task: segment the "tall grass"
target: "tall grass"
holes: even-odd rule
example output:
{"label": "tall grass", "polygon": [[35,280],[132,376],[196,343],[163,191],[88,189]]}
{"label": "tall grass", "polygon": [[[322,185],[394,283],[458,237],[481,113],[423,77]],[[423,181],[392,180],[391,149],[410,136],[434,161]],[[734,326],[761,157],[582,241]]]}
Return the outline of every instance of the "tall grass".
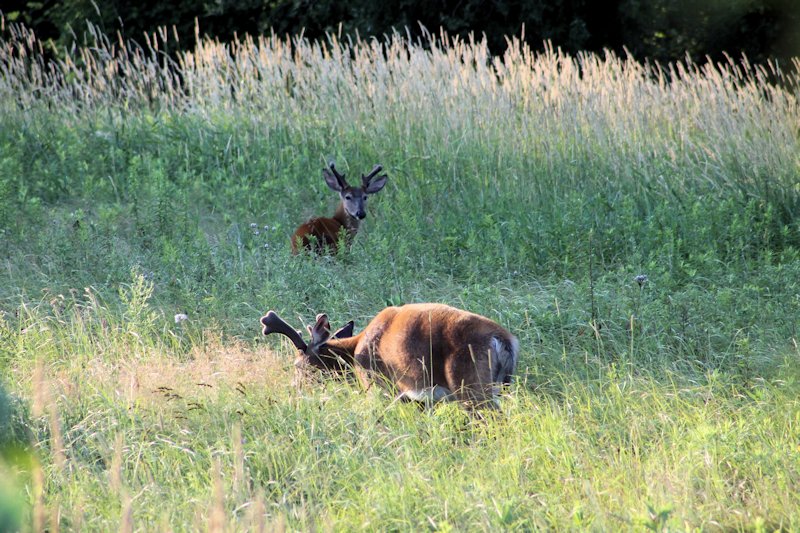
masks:
{"label": "tall grass", "polygon": [[[7,29],[1,59],[4,108],[30,112],[44,105],[57,108],[83,122],[90,116],[119,128],[127,114],[147,107],[165,116],[177,113],[218,122],[247,118],[245,128],[278,132],[297,144],[328,145],[332,137],[370,139],[371,153],[391,156],[394,163],[433,159],[425,168],[440,174],[440,187],[466,181],[493,185],[500,195],[510,189],[536,207],[547,206],[564,191],[580,188],[602,189],[611,183],[640,198],[668,200],[702,192],[768,200],[771,186],[786,210],[796,206],[796,184],[798,108],[796,74],[784,74],[776,64],[754,67],[745,62],[651,65],[609,54],[571,57],[551,48],[537,54],[514,38],[503,57],[490,57],[484,41],[462,41],[434,35],[425,43],[412,43],[396,33],[384,41],[342,42],[332,35],[326,43],[268,37],[248,38],[228,44],[202,39],[196,49],[173,60],[163,52],[169,47],[169,33],[163,30],[147,38],[148,48],[110,40],[90,27],[92,43],[55,63],[43,63],[40,42],[26,30],[17,26]],[[441,152],[455,155],[443,162]]]}
{"label": "tall grass", "polygon": [[[800,226],[798,64],[754,66],[735,58],[724,64],[649,64],[611,54],[569,56],[549,46],[537,53],[512,37],[505,55],[491,58],[484,42],[433,35],[414,43],[397,34],[371,41],[244,38],[227,45],[205,38],[190,52],[173,54],[170,31],[158,31],[141,46],[106,37],[89,27],[87,44],[46,61],[42,43],[24,27],[3,24],[0,45],[0,370],[13,397],[8,435],[34,455],[17,461],[5,452],[0,469],[27,498],[24,522],[34,528],[76,529],[402,529],[746,529],[798,527],[797,335]],[[413,301],[442,301],[490,316],[519,336],[523,351],[518,379],[503,401],[502,415],[475,421],[452,405],[422,412],[341,380],[300,389],[291,388],[291,348],[284,342],[259,347],[257,319],[269,307],[298,322],[325,310],[336,325],[353,318],[359,327],[386,305]],[[375,199],[353,248],[333,257],[290,256],[288,235],[306,217],[332,211],[333,198],[319,170],[331,158],[352,177],[382,162],[391,181]]]}
{"label": "tall grass", "polygon": [[578,379],[568,370],[548,372],[549,384],[533,371],[516,383],[504,398],[502,415],[484,420],[471,419],[454,404],[423,412],[335,380],[297,390],[290,387],[290,360],[265,349],[230,341],[223,344],[209,332],[193,341],[188,354],[174,341],[184,324],[156,337],[111,317],[106,335],[98,330],[108,318],[101,305],[84,309],[80,328],[70,331],[69,358],[63,355],[62,327],[41,308],[28,309],[38,327],[12,334],[19,343],[34,343],[39,363],[17,359],[9,374],[20,394],[40,398],[38,410],[21,417],[43,464],[34,468],[29,487],[41,482],[41,497],[31,502],[34,524],[60,523],[63,529],[251,530],[257,523],[273,529],[452,529],[459,530],[536,529],[793,528],[798,519],[797,459],[797,354],[784,353],[780,378],[759,379],[745,387],[734,373],[720,372],[691,377],[671,370],[626,372],[607,366],[597,376]]}
{"label": "tall grass", "polygon": [[[147,48],[110,40],[92,30],[91,45],[73,52],[57,63],[44,63],[35,36],[14,26],[3,43],[1,90],[3,104],[19,157],[4,162],[12,177],[5,196],[50,199],[78,193],[111,200],[129,200],[151,187],[168,198],[196,183],[198,176],[226,184],[222,197],[204,187],[200,198],[219,207],[246,203],[249,213],[265,212],[287,224],[318,209],[288,214],[285,205],[307,205],[318,188],[315,169],[327,158],[345,158],[354,173],[379,159],[392,170],[396,188],[377,231],[411,234],[400,250],[402,256],[426,257],[430,242],[455,243],[466,254],[485,254],[484,227],[453,223],[483,212],[493,246],[502,248],[503,263],[543,271],[579,254],[589,230],[596,233],[594,245],[604,258],[649,251],[659,259],[680,241],[691,250],[706,246],[724,259],[765,239],[774,251],[797,245],[798,184],[797,78],[773,65],[753,67],[746,63],[649,65],[611,54],[571,57],[551,48],[537,54],[513,38],[504,56],[490,58],[484,41],[463,41],[432,35],[425,43],[413,43],[396,34],[383,41],[341,42],[333,35],[326,43],[268,37],[248,38],[228,44],[202,39],[195,50],[172,59],[164,53],[171,37],[165,30],[149,37]],[[26,162],[58,149],[65,143],[61,164],[44,172]],[[42,121],[64,125],[68,138],[42,139]],[[713,239],[693,226],[708,222]],[[82,136],[84,149],[75,153],[75,135]],[[303,185],[286,190],[286,185],[302,178]],[[746,222],[735,218],[748,209]],[[154,166],[155,177],[142,178]],[[663,231],[648,231],[656,223]]]}

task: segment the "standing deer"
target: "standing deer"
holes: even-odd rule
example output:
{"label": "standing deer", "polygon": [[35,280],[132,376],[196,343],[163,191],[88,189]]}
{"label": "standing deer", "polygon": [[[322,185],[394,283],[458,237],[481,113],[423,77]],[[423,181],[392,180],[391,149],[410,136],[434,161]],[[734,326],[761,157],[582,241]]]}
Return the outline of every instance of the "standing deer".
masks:
{"label": "standing deer", "polygon": [[336,171],[334,163],[330,163],[328,168],[323,169],[323,177],[328,187],[339,193],[341,200],[333,216],[313,218],[298,227],[291,238],[292,253],[297,254],[300,247],[320,253],[327,247],[335,254],[343,228],[345,241],[350,244],[358,231],[361,222],[366,216],[366,203],[369,194],[377,193],[385,186],[387,179],[386,175],[375,177],[382,169],[382,165],[376,165],[368,175],[362,175],[362,186],[353,187],[348,184],[344,175]]}
{"label": "standing deer", "polygon": [[295,364],[297,371],[312,368],[341,373],[353,369],[363,387],[367,388],[377,378],[395,387],[399,392],[396,399],[431,403],[443,400],[453,400],[475,405],[494,405],[501,384],[509,383],[518,361],[518,341],[511,333],[486,317],[441,304],[422,303],[384,308],[359,334],[353,335],[353,321],[332,334],[326,314],[318,314],[315,326],[309,326],[310,342],[306,343],[298,332],[271,310],[261,320],[264,335],[278,333],[287,336],[297,349]]}

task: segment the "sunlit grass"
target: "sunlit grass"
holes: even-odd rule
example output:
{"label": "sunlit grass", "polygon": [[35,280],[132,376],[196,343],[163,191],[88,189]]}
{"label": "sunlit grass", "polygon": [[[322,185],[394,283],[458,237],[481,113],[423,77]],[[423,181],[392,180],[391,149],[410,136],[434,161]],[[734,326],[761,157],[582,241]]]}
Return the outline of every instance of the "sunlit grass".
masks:
{"label": "sunlit grass", "polygon": [[[235,342],[223,343],[209,333],[186,355],[169,342],[142,348],[143,336],[114,335],[102,355],[95,354],[89,340],[71,330],[70,358],[63,358],[54,339],[67,325],[41,317],[40,327],[11,335],[40,347],[35,361],[20,361],[9,370],[20,394],[37,399],[25,419],[46,479],[43,521],[57,515],[63,526],[108,530],[129,519],[135,528],[189,530],[215,523],[221,528],[249,529],[256,523],[299,530],[319,527],[385,529],[603,528],[687,527],[740,529],[745,526],[790,527],[798,518],[797,473],[800,466],[797,450],[796,354],[787,354],[777,377],[757,380],[744,390],[736,378],[719,371],[687,380],[686,375],[618,372],[612,368],[593,378],[578,379],[568,371],[551,371],[551,387],[532,387],[526,379],[516,384],[503,400],[502,414],[475,420],[453,404],[426,412],[340,381],[294,390],[288,349],[279,353]],[[81,320],[103,320],[90,314]]]}

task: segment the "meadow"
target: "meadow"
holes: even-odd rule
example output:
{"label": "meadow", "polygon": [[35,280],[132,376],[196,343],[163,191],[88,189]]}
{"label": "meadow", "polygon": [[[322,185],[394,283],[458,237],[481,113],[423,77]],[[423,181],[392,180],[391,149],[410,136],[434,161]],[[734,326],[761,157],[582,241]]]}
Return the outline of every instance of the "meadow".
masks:
{"label": "meadow", "polygon": [[[574,530],[800,530],[800,105],[799,64],[754,66],[739,57],[722,64],[654,64],[611,54],[570,56],[550,47],[537,53],[512,37],[505,55],[492,58],[480,38],[463,41],[436,34],[414,43],[397,34],[378,40],[244,37],[228,45],[204,38],[190,51],[171,56],[175,37],[165,28],[140,46],[91,31],[86,45],[45,61],[44,44],[23,28],[2,22],[0,44],[0,370],[0,530],[172,531],[321,530],[421,531]],[[515,382],[503,395],[499,412],[476,418],[452,403],[424,411],[343,379],[292,386],[294,350],[286,340],[261,337],[258,318],[271,308],[299,326],[326,311],[335,327],[353,318],[357,331],[387,304],[439,301],[483,314],[510,329],[520,340],[521,358]],[[308,216],[332,214],[336,196],[323,183],[321,169],[331,160],[353,178],[381,162],[390,180],[370,202],[368,216],[352,247],[333,256],[290,255],[289,235]]]}

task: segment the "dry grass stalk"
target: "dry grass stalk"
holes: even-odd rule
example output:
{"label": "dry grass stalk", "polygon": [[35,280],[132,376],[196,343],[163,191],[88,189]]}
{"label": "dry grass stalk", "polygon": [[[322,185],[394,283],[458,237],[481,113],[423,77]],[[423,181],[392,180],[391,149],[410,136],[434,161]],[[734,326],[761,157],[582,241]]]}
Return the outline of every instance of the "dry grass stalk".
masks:
{"label": "dry grass stalk", "polygon": [[244,494],[247,488],[247,479],[245,473],[245,462],[242,438],[241,425],[238,421],[233,426],[231,432],[233,452],[233,486],[238,496]]}
{"label": "dry grass stalk", "polygon": [[71,506],[70,504],[71,510],[69,514],[70,528],[73,531],[84,531],[85,505],[82,497],[78,497],[76,502]]}
{"label": "dry grass stalk", "polygon": [[123,440],[123,435],[119,432],[115,438],[113,455],[108,474],[109,474],[109,485],[114,493],[119,494],[123,486],[122,473],[122,462]]}
{"label": "dry grass stalk", "polygon": [[221,476],[221,467],[218,459],[215,459],[212,467],[212,486],[213,492],[211,506],[211,510],[208,521],[208,529],[209,533],[221,533],[225,531],[226,522],[225,499],[222,479]]}
{"label": "dry grass stalk", "polygon": [[41,359],[37,359],[32,376],[32,397],[31,414],[33,418],[38,418],[42,416],[49,401],[49,393],[45,378],[45,369],[44,364]]}
{"label": "dry grass stalk", "polygon": [[53,458],[53,462],[59,472],[64,473],[67,463],[61,426],[58,414],[57,404],[53,401],[48,406],[51,437],[51,451]]}
{"label": "dry grass stalk", "polygon": [[44,471],[38,463],[35,463],[33,471],[33,502],[32,531],[37,532],[44,531],[46,522],[47,512],[44,501],[44,494],[45,478]]}
{"label": "dry grass stalk", "polygon": [[[260,490],[247,513],[246,530],[256,533],[264,533],[266,530],[265,516],[266,512],[263,495]],[[276,528],[272,527],[269,531],[276,531]]]}
{"label": "dry grass stalk", "polygon": [[58,533],[60,525],[61,519],[61,506],[59,502],[53,502],[50,509],[50,513],[48,526],[47,533]]}
{"label": "dry grass stalk", "polygon": [[134,525],[132,503],[131,497],[125,492],[122,496],[122,510],[120,520],[120,525],[119,529],[120,533],[132,533],[134,529]]}
{"label": "dry grass stalk", "polygon": [[285,533],[287,529],[287,520],[285,515],[281,514],[272,520],[268,528],[270,532],[277,533]]}

